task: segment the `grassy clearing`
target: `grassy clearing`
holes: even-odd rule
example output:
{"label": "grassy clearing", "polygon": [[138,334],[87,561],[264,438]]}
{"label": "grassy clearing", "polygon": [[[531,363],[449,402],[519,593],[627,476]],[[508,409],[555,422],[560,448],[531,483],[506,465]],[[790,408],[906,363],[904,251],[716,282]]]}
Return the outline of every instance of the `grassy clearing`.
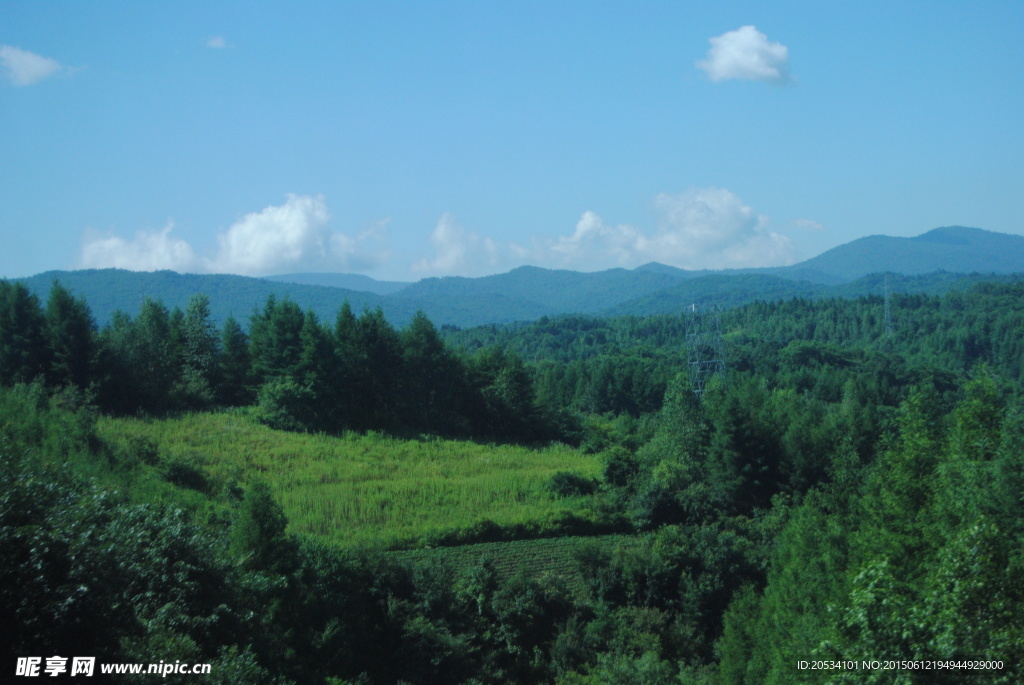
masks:
{"label": "grassy clearing", "polygon": [[392,548],[414,545],[439,534],[463,529],[487,519],[502,526],[550,520],[566,512],[578,513],[589,505],[590,497],[556,499],[544,488],[555,472],[566,471],[597,478],[601,468],[600,458],[560,445],[537,450],[514,446],[497,446],[442,439],[405,440],[373,433],[335,437],[281,432],[256,424],[241,414],[194,414],[163,420],[101,418],[97,428],[102,439],[126,452],[141,440],[157,444],[159,465],[179,464],[202,475],[212,496],[227,496],[234,483],[243,486],[257,476],[268,481],[289,518],[291,529],[344,547],[365,546]]}

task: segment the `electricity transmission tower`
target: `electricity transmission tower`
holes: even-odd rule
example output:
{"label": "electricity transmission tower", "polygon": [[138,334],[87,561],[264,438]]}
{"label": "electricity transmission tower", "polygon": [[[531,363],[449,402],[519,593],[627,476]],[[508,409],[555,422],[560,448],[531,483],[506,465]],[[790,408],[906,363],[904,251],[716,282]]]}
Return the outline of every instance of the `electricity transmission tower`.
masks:
{"label": "electricity transmission tower", "polygon": [[884,314],[885,336],[885,347],[891,346],[893,334],[893,327],[891,313],[891,299],[889,281],[889,275],[887,272],[884,277]]}
{"label": "electricity transmission tower", "polygon": [[724,379],[725,365],[724,345],[721,328],[721,310],[715,306],[702,308],[694,304],[685,310],[688,350],[688,367],[692,389],[699,400],[708,381],[714,374],[721,374]]}

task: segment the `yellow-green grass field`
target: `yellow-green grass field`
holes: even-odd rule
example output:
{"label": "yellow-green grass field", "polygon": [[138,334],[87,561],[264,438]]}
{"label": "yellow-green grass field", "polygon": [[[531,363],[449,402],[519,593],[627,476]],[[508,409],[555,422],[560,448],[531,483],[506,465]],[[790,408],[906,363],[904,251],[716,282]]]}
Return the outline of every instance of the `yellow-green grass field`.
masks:
{"label": "yellow-green grass field", "polygon": [[167,419],[101,418],[96,430],[106,443],[122,447],[142,438],[158,445],[159,463],[186,463],[201,472],[216,489],[234,481],[243,486],[257,477],[267,480],[284,509],[293,532],[308,535],[342,547],[367,546],[391,549],[414,546],[438,534],[463,529],[487,519],[502,526],[548,520],[561,513],[587,507],[588,497],[557,499],[544,488],[553,474],[564,470],[592,478],[600,475],[601,459],[560,444],[541,449],[441,439],[406,440],[373,433],[336,437],[282,432],[257,424],[244,414],[202,413]]}

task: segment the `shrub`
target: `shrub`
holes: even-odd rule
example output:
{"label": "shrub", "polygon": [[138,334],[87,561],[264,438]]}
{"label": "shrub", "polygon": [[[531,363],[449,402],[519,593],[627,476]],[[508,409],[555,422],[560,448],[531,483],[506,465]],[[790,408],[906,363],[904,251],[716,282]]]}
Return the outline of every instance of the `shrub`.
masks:
{"label": "shrub", "polygon": [[598,483],[594,480],[572,472],[560,471],[553,475],[546,488],[557,497],[569,497],[594,494]]}
{"label": "shrub", "polygon": [[264,384],[259,391],[256,413],[258,420],[273,429],[306,432],[312,429],[312,419],[316,402],[315,393],[308,387],[302,386],[290,378],[275,378]]}

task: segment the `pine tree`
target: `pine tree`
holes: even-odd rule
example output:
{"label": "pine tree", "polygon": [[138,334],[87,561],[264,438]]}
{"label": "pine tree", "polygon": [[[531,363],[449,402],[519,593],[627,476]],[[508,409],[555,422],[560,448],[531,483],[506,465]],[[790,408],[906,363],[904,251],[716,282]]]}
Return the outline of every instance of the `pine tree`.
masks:
{"label": "pine tree", "polygon": [[248,486],[239,516],[232,529],[233,549],[238,556],[242,557],[247,568],[274,573],[286,573],[294,567],[295,550],[292,541],[286,534],[287,518],[280,504],[274,499],[271,489],[265,481],[257,480]]}
{"label": "pine tree", "polygon": [[21,282],[10,283],[0,280],[0,385],[9,385],[17,383],[27,383],[45,374],[50,356],[44,331],[46,323],[38,298]]}
{"label": "pine tree", "polygon": [[220,403],[227,406],[242,406],[251,404],[254,398],[254,393],[251,387],[251,366],[248,337],[233,317],[228,317],[222,328],[220,347],[221,351],[219,358],[219,374],[220,382],[217,389],[217,398]]}
{"label": "pine tree", "polygon": [[48,380],[51,386],[58,387],[72,385],[84,389],[92,382],[96,351],[96,326],[84,298],[75,299],[59,282],[54,282],[50,292],[45,313],[46,323],[46,335],[51,356]]}
{"label": "pine tree", "polygon": [[197,294],[191,298],[179,324],[179,332],[181,351],[181,393],[186,404],[192,407],[199,408],[209,405],[214,399],[214,388],[218,382],[218,341],[214,326],[210,318],[209,298],[203,294]]}

